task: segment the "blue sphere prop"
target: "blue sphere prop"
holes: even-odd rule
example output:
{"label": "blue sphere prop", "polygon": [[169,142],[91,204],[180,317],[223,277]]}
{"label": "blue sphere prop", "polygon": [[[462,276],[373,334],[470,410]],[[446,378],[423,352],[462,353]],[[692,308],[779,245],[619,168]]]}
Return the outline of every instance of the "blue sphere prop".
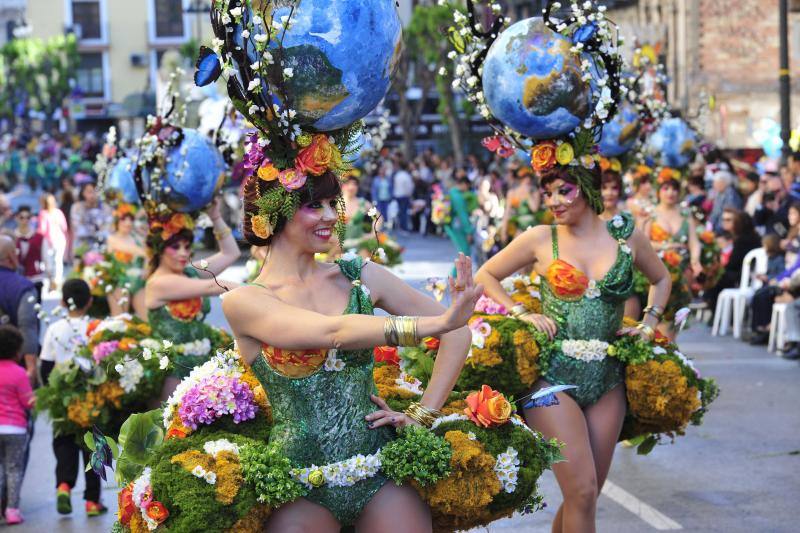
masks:
{"label": "blue sphere prop", "polygon": [[184,129],[182,143],[171,149],[167,156],[166,172],[161,178],[162,191],[157,199],[167,204],[171,209],[181,212],[191,212],[203,209],[212,201],[215,194],[222,185],[226,176],[226,165],[222,156],[211,140],[193,129]]}
{"label": "blue sphere prop", "polygon": [[651,137],[650,142],[651,150],[660,156],[660,163],[665,166],[675,168],[682,168],[687,166],[693,158],[697,142],[696,134],[685,121],[679,118],[671,118],[663,121],[661,125]]}
{"label": "blue sphere prop", "polygon": [[[400,58],[402,47],[402,27],[394,0],[304,0],[296,3],[290,26],[283,36],[283,67],[293,69],[292,77],[286,77],[277,72],[271,72],[270,78],[262,82],[265,97],[281,106],[287,105],[296,112],[300,124],[321,131],[330,131],[342,128],[364,117],[378,105],[390,88],[392,76]],[[245,47],[250,64],[263,59],[256,47],[255,35],[265,33],[263,24],[256,24]],[[285,5],[274,9],[273,20],[279,21],[290,13],[291,8]],[[285,82],[288,102],[280,101],[281,92],[276,89],[278,82]],[[242,45],[241,26],[234,33],[237,44]],[[253,13],[249,11],[243,14],[243,21],[252,20]],[[279,53],[277,44],[271,44],[273,54]]]}
{"label": "blue sphere prop", "polygon": [[629,151],[635,145],[638,135],[640,127],[639,117],[637,112],[633,105],[626,100],[619,108],[616,115],[613,120],[604,125],[599,145],[600,154],[606,157],[618,157]]}
{"label": "blue sphere prop", "polygon": [[121,157],[115,164],[109,173],[104,186],[107,192],[114,192],[120,195],[123,201],[130,204],[139,204],[140,200],[138,194],[133,177],[132,171],[134,162],[130,157]]}
{"label": "blue sphere prop", "polygon": [[581,59],[569,50],[573,45],[571,40],[549,29],[541,18],[535,17],[515,23],[501,33],[490,48],[483,66],[483,90],[488,107],[496,118],[512,129],[533,139],[540,140],[563,136],[571,132],[589,116],[592,110],[592,91],[590,83],[582,81]]}

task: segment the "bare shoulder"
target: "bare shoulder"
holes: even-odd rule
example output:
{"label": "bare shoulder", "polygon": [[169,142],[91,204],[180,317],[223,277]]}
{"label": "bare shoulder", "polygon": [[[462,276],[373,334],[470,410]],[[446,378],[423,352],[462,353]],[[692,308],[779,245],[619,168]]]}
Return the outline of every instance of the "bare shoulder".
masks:
{"label": "bare shoulder", "polygon": [[227,292],[222,300],[222,307],[226,315],[231,312],[248,309],[254,301],[271,301],[273,298],[269,295],[265,289],[251,285],[243,285]]}
{"label": "bare shoulder", "polygon": [[551,226],[547,225],[537,225],[526,230],[519,238],[524,240],[529,246],[538,247],[549,243],[551,239]]}

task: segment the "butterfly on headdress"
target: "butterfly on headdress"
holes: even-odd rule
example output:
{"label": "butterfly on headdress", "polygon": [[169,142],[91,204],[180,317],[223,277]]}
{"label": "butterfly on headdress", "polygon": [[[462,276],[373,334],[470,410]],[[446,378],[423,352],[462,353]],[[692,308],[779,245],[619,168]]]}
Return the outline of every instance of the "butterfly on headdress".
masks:
{"label": "butterfly on headdress", "polygon": [[87,432],[84,436],[84,442],[88,448],[92,451],[89,462],[86,466],[86,471],[92,470],[102,479],[106,482],[106,467],[111,468],[113,459],[119,455],[119,448],[115,441],[110,437],[104,436],[96,425],[94,425],[91,432]]}
{"label": "butterfly on headdress", "polygon": [[511,143],[505,136],[500,135],[496,135],[491,137],[487,137],[482,140],[482,145],[488,150],[497,154],[503,158],[510,158],[515,152],[514,146]]}
{"label": "butterfly on headdress", "polygon": [[559,401],[556,395],[556,393],[578,388],[576,385],[557,385],[555,386],[543,388],[532,394],[524,397],[516,401],[528,400],[523,405],[524,409],[532,408],[547,407],[555,405],[559,405]]}
{"label": "butterfly on headdress", "polygon": [[211,49],[205,46],[201,46],[198,59],[196,63],[196,71],[194,77],[195,84],[199,87],[203,87],[214,82],[220,77],[222,70],[221,62],[219,56]]}

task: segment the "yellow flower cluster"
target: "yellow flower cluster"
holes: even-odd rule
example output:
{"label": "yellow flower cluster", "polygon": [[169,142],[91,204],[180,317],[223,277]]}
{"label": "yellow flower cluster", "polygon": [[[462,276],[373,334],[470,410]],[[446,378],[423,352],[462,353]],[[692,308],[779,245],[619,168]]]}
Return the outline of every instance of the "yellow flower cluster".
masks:
{"label": "yellow flower cluster", "polygon": [[697,388],[689,385],[679,366],[671,360],[662,361],[651,360],[645,363],[636,365],[628,365],[626,369],[626,383],[629,412],[647,431],[655,433],[682,432],[690,420],[691,415],[701,406]]}
{"label": "yellow flower cluster", "polygon": [[387,364],[388,365],[376,366],[373,371],[373,378],[377,388],[379,396],[385,399],[389,398],[394,399],[410,399],[419,396],[410,391],[397,385],[396,380],[401,376],[401,371],[399,366]]}
{"label": "yellow flower cluster", "polygon": [[271,513],[271,509],[268,505],[257,504],[242,518],[235,523],[229,530],[230,533],[262,533],[265,529],[265,525]]}
{"label": "yellow flower cluster", "polygon": [[458,399],[460,400],[455,400],[446,404],[442,407],[441,411],[445,416],[453,414],[458,414],[460,415],[464,413],[464,410],[467,406],[467,402],[463,399]]}
{"label": "yellow flower cluster", "polygon": [[499,331],[492,325],[492,331],[485,341],[483,348],[472,347],[472,356],[467,360],[467,364],[474,366],[479,365],[490,367],[500,364],[503,360],[500,354],[502,346],[502,339]]}
{"label": "yellow flower cluster", "polygon": [[533,334],[527,329],[519,329],[513,333],[513,341],[515,353],[516,367],[521,382],[527,386],[531,386],[539,378],[540,370],[538,363],[539,353],[539,345],[535,340]]}
{"label": "yellow flower cluster", "polygon": [[190,473],[198,466],[202,467],[206,472],[212,472],[216,473],[215,492],[215,497],[217,501],[225,505],[230,505],[237,495],[244,482],[238,455],[228,451],[219,452],[215,458],[198,450],[189,450],[171,457],[171,463],[178,464]]}
{"label": "yellow flower cluster", "polygon": [[101,416],[102,410],[107,404],[111,404],[117,409],[121,409],[121,399],[125,392],[116,381],[110,381],[102,384],[95,390],[89,391],[82,397],[77,397],[72,400],[67,407],[67,418],[72,422],[82,428],[88,428],[92,426],[97,419]]}
{"label": "yellow flower cluster", "polygon": [[434,529],[447,531],[463,529],[477,523],[487,523],[491,517],[488,506],[501,489],[501,485],[494,472],[495,458],[485,450],[482,444],[460,431],[448,431],[444,437],[452,446],[451,470],[452,474],[430,487],[415,486],[425,502],[429,505],[434,516]]}
{"label": "yellow flower cluster", "polygon": [[132,533],[149,533],[149,530],[143,518],[141,512],[137,511],[132,514],[130,522],[128,526]]}

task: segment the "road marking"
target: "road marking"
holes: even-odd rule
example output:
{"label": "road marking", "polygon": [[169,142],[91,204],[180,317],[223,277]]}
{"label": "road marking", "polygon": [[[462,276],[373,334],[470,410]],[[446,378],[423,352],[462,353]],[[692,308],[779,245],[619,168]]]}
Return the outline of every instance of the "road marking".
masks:
{"label": "road marking", "polygon": [[645,503],[615,484],[607,480],[602,491],[603,494],[637,516],[656,530],[680,530],[684,528],[681,525],[658,511],[654,508]]}

